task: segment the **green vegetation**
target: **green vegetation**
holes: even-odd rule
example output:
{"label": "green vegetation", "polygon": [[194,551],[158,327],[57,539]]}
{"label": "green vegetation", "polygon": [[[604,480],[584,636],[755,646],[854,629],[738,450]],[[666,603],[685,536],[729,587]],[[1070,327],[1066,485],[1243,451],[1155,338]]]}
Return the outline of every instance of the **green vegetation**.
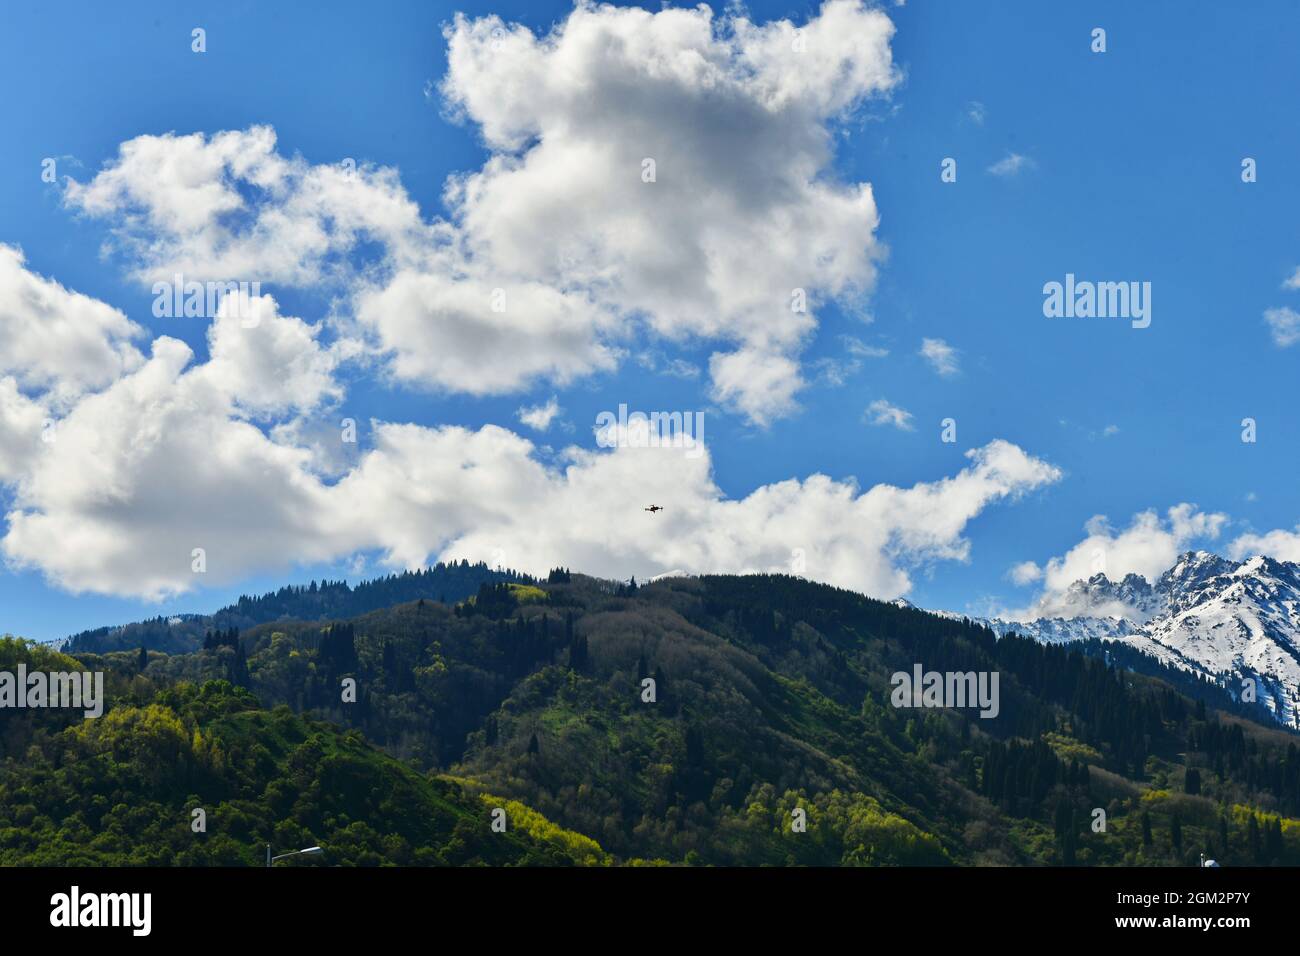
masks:
{"label": "green vegetation", "polygon": [[[712,577],[620,586],[557,570],[544,583],[485,581],[455,604],[422,598],[334,622],[278,620],[253,627],[212,629],[187,653],[77,652],[79,665],[109,672],[110,711],[96,722],[47,712],[5,724],[0,743],[0,862],[258,863],[260,845],[327,845],[330,863],[524,863],[742,865],[1193,865],[1202,853],[1228,865],[1300,863],[1300,758],[1292,734],[1246,720],[1204,688],[1146,661],[1141,675],[1114,667],[1102,646],[1047,646],[785,576]],[[975,710],[895,708],[889,676],[919,663],[927,670],[997,672],[1001,711],[987,720]],[[208,810],[208,834],[191,834],[189,812],[198,805]],[[506,834],[488,827],[494,808],[506,810]],[[9,641],[0,654],[50,654]]]}
{"label": "green vegetation", "polygon": [[[53,733],[33,726],[21,760],[10,758],[0,765],[0,865],[260,865],[267,842],[281,850],[316,845],[328,847],[324,856],[288,861],[284,865],[563,865],[578,859],[538,821],[529,828],[546,833],[546,840],[529,836],[530,829],[489,834],[487,811],[456,783],[419,774],[366,744],[358,733],[303,719],[282,706],[266,712],[248,692],[222,681],[176,687],[153,694],[148,704],[120,700],[102,719],[78,721]],[[198,809],[203,811],[206,832],[195,832]],[[37,652],[30,654],[29,667],[41,659]]]}

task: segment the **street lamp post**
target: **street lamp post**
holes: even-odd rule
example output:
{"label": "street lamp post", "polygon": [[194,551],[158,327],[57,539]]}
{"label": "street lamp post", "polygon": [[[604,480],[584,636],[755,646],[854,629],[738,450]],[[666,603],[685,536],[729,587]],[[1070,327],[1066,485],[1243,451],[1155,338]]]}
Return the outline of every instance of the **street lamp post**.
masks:
{"label": "street lamp post", "polygon": [[290,857],[302,855],[317,855],[323,853],[323,848],[319,846],[315,846],[288,853],[272,856],[272,849],[270,844],[266,844],[266,865],[269,869],[276,861]]}

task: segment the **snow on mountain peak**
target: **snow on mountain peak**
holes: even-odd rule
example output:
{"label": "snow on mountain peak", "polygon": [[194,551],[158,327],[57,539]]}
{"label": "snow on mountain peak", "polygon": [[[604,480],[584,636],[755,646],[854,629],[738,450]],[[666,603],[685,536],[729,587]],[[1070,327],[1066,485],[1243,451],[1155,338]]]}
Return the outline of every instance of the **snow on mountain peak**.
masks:
{"label": "snow on mountain peak", "polygon": [[1187,551],[1153,584],[1132,572],[1116,583],[1100,572],[1040,601],[1028,622],[984,621],[999,634],[1018,633],[1052,643],[1092,638],[1122,641],[1173,666],[1217,681],[1238,697],[1252,679],[1256,696],[1280,723],[1300,728],[1300,565],[1258,555],[1236,563],[1208,551]]}

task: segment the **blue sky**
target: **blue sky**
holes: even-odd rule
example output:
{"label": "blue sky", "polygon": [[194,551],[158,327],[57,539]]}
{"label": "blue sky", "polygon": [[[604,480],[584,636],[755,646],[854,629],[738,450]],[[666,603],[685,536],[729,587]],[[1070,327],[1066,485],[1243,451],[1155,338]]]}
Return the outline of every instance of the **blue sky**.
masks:
{"label": "blue sky", "polygon": [[[1271,336],[1265,310],[1300,306],[1300,292],[1282,288],[1300,261],[1293,221],[1300,188],[1288,164],[1300,153],[1300,127],[1287,120],[1300,8],[1278,2],[1243,11],[1168,3],[1067,5],[912,3],[882,8],[897,28],[890,41],[898,82],[830,122],[835,157],[821,174],[843,183],[871,183],[880,222],[874,239],[889,248],[867,293],[817,308],[816,327],[797,351],[805,379],[796,410],[759,424],[717,396],[706,370],[719,342],[636,334],[616,368],[482,396],[401,384],[369,367],[340,367],[343,415],[431,427],[502,425],[554,450],[536,452],[547,463],[563,444],[596,449],[591,427],[601,409],[705,409],[714,483],[730,500],[767,485],[819,473],[866,488],[940,481],[968,466],[967,451],[1001,439],[1060,470],[1059,478],[979,509],[960,530],[967,558],[907,558],[909,599],[920,605],[976,611],[1027,605],[1049,581],[1009,582],[1009,567],[1069,555],[1093,515],[1108,515],[1117,535],[1136,513],[1195,503],[1218,535],[1176,535],[1159,545],[1219,547],[1300,522],[1293,489],[1300,425],[1293,414],[1296,352]],[[134,137],[274,127],[279,154],[332,165],[346,157],[394,169],[425,220],[448,215],[442,192],[448,175],[479,170],[489,155],[474,121],[451,121],[435,87],[449,70],[442,28],[456,12],[520,23],[540,35],[569,15],[570,5],[535,3],[323,3],[302,14],[263,4],[51,4],[12,10],[0,42],[0,74],[13,92],[0,108],[8,148],[0,152],[0,242],[21,248],[29,271],[114,306],[148,331],[136,346],[168,334],[207,359],[206,322],[152,317],[150,295],[116,253],[100,254],[114,223],[69,206],[62,181],[88,182]],[[48,640],[91,626],[186,610],[211,610],[238,595],[316,577],[365,577],[388,570],[381,549],[303,562],[288,541],[285,567],[250,566],[225,580],[157,600],[85,587],[29,560],[0,571],[0,630]],[[1082,279],[1152,283],[1152,325],[1134,330],[1125,319],[1045,319],[1042,286],[1071,272]],[[315,323],[337,311],[337,291],[265,282],[284,312]],[[546,435],[527,434],[515,412],[555,396],[563,411]],[[815,17],[819,4],[749,4],[753,22]],[[911,429],[864,423],[864,409],[880,399],[910,414]],[[1161,559],[1134,541],[1135,555],[1116,545],[1109,570],[1151,570]],[[917,352],[926,338],[955,348],[956,372],[942,375]],[[851,361],[846,336],[889,354]],[[663,373],[670,358],[703,370],[693,379]],[[57,157],[60,184],[40,181],[43,158]],[[207,53],[190,51],[192,27],[207,29]],[[956,418],[958,441],[940,442],[940,420]],[[1241,182],[1242,158],[1258,160],[1258,182]],[[1240,421],[1256,418],[1259,441],[1242,443]],[[1014,175],[989,171],[1008,156],[1024,157]],[[1106,28],[1107,52],[1090,52],[1092,28]],[[957,182],[940,182],[940,162],[957,159]],[[827,361],[842,368],[839,384],[826,380]],[[0,485],[7,510],[22,491]]]}

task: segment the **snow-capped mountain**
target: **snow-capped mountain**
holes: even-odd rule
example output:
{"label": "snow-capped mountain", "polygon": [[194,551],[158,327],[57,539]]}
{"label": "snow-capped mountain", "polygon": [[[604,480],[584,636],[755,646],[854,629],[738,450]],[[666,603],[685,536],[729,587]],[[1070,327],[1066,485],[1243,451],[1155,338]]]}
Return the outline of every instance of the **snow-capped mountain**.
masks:
{"label": "snow-capped mountain", "polygon": [[[1300,728],[1300,564],[1258,556],[1237,563],[1205,551],[1185,552],[1154,584],[1133,573],[1114,583],[1102,573],[1076,583],[1044,606],[1049,615],[1025,622],[996,619],[983,621],[1000,634],[1017,633],[1056,643],[1090,638],[1122,641],[1172,666],[1213,678],[1239,698],[1245,677],[1255,680],[1257,698],[1282,723]],[[1054,616],[1049,611],[1060,608],[1065,614]]]}

